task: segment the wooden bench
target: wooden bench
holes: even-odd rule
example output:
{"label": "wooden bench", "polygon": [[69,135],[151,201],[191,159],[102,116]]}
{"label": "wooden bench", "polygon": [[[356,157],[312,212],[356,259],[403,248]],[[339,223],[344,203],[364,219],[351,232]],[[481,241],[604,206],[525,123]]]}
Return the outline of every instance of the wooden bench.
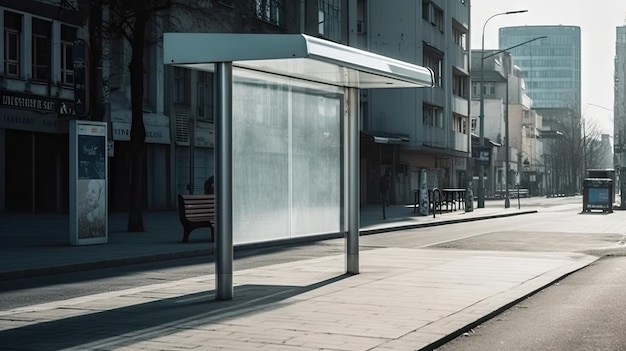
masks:
{"label": "wooden bench", "polygon": [[184,230],[182,242],[188,242],[189,234],[195,229],[203,227],[209,227],[211,230],[211,241],[214,241],[215,235],[214,229],[215,225],[215,195],[188,195],[178,194],[178,209],[180,221]]}
{"label": "wooden bench", "polygon": [[[496,190],[494,194],[494,198],[498,199],[503,198],[505,198],[506,194],[506,190]],[[526,188],[519,188],[519,197],[530,197],[529,190]],[[509,191],[509,198],[517,198],[518,196],[518,189],[516,188],[510,188]]]}

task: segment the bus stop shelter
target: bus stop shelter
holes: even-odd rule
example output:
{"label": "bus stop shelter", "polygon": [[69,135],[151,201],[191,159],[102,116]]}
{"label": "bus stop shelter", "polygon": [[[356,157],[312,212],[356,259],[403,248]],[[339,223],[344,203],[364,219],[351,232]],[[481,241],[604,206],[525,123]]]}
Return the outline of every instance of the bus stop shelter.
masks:
{"label": "bus stop shelter", "polygon": [[[334,231],[346,234],[346,273],[359,274],[359,89],[432,87],[435,79],[430,69],[351,47],[301,34],[168,33],[164,33],[164,63],[178,67],[214,73],[215,173],[216,217],[215,243],[216,267],[216,300],[233,299],[233,251],[234,244],[267,241]],[[275,179],[276,185],[289,184],[286,189],[272,192],[251,188],[245,178],[257,173],[266,175],[264,180],[268,185]],[[253,154],[256,150],[266,148],[271,151],[249,157],[237,149],[244,147]],[[264,205],[240,210],[256,200]],[[262,216],[256,214],[277,203]],[[233,122],[237,133],[233,139]],[[238,202],[243,195],[248,200]],[[282,231],[291,233],[280,237]],[[233,151],[237,156],[233,165]],[[247,223],[256,220],[253,227]],[[246,158],[243,163],[237,157]]]}

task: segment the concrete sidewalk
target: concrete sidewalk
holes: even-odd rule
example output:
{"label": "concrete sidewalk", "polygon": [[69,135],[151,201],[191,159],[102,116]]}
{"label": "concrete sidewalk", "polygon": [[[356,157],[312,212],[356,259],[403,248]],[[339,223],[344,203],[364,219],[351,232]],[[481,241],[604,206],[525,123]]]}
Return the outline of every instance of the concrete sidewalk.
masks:
{"label": "concrete sidewalk", "polygon": [[343,255],[318,258],[239,271],[235,275],[235,299],[230,301],[214,301],[214,275],[205,276],[14,309],[0,312],[0,344],[5,351],[74,350],[265,350],[280,351],[345,350],[366,351],[431,350],[554,281],[593,262],[597,258],[583,254],[437,250],[387,248],[362,251],[360,275],[344,275]]}
{"label": "concrete sidewalk", "polygon": [[[69,246],[69,220],[67,215],[48,215],[10,214],[0,215],[0,281],[28,277],[162,260],[213,254],[213,245],[210,241],[210,229],[206,228],[197,229],[191,234],[189,243],[181,244],[182,229],[176,211],[159,212],[145,211],[144,216],[145,233],[127,233],[127,213],[109,213],[109,232],[108,243],[99,245],[77,246]],[[385,209],[386,215],[384,220],[381,206],[365,206],[360,211],[361,234],[364,235],[406,229],[523,214],[533,213],[537,211],[537,206],[513,207],[505,210],[499,201],[483,208],[468,212],[461,210],[426,216],[417,216],[412,206],[390,206]],[[340,237],[331,235],[319,238]]]}
{"label": "concrete sidewalk", "polygon": [[[235,299],[228,301],[215,301],[215,275],[209,275],[0,311],[0,343],[3,351],[76,350],[265,350],[280,351],[345,350],[366,351],[431,350],[549,284],[593,262],[598,257],[569,252],[519,252],[389,248],[374,248],[360,252],[360,275],[345,275],[344,255],[329,256],[236,271],[234,275]],[[145,261],[210,253],[212,249],[206,232],[194,233],[190,244],[181,244],[180,228],[174,213],[150,213],[145,214],[146,233],[124,233],[125,215],[111,215],[109,244],[73,247],[67,245],[66,222],[58,216],[41,217],[0,218],[2,273],[7,278]],[[531,213],[541,207],[541,200],[533,207],[503,209],[499,204],[470,212],[457,211],[431,217],[416,217],[410,208],[395,205],[388,208],[388,219],[383,220],[378,207],[361,209],[361,225],[363,235],[395,230]],[[12,235],[23,234],[11,241],[8,229]]]}

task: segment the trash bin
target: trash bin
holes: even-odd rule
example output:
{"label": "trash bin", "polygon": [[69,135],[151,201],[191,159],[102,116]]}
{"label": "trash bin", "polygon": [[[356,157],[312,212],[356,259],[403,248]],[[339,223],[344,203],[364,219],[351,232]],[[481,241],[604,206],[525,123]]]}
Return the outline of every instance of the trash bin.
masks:
{"label": "trash bin", "polygon": [[613,180],[608,178],[585,178],[583,185],[583,212],[590,212],[593,210],[599,210],[605,213],[613,213],[613,203],[612,199],[613,189]]}
{"label": "trash bin", "polygon": [[615,189],[616,179],[615,170],[613,169],[588,169],[587,171],[586,178],[606,178],[611,179],[614,185],[613,186],[613,190],[614,190],[611,194],[611,202],[615,204]]}

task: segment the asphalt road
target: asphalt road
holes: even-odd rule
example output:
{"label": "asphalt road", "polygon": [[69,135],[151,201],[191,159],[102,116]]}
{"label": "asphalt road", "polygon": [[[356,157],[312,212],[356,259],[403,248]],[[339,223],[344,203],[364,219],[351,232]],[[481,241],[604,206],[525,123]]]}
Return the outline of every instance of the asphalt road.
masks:
{"label": "asphalt road", "polygon": [[574,350],[578,351],[605,350],[626,350],[626,333],[624,329],[626,322],[626,257],[606,257],[550,286],[483,324],[467,332],[462,336],[438,348],[437,351],[508,350]]}

